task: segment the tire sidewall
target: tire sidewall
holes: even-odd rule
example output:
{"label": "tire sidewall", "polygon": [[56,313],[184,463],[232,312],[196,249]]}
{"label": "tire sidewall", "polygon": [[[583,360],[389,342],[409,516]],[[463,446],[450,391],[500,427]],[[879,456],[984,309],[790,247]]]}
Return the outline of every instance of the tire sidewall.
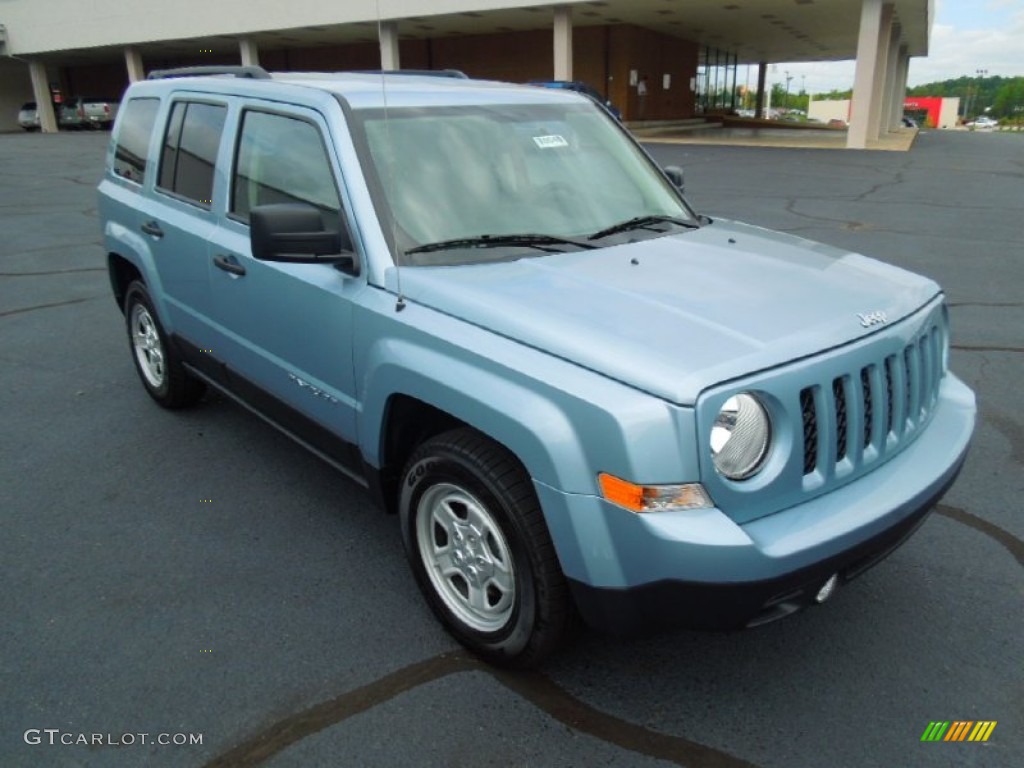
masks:
{"label": "tire sidewall", "polygon": [[[414,456],[403,477],[400,495],[400,519],[404,546],[415,577],[431,608],[455,637],[478,653],[495,661],[514,658],[528,645],[537,619],[537,601],[533,565],[516,515],[504,497],[504,493],[486,478],[485,474],[463,457],[437,446],[425,455]],[[469,492],[483,505],[504,534],[513,564],[515,584],[515,604],[508,623],[498,631],[484,633],[467,626],[447,606],[427,573],[419,547],[417,518],[420,501],[427,490],[438,483],[451,483]]]}
{"label": "tire sidewall", "polygon": [[[125,297],[124,310],[129,345],[132,361],[141,382],[152,397],[160,402],[167,401],[170,393],[171,379],[170,365],[171,361],[168,340],[151,299],[145,288],[139,282],[135,282],[130,285]],[[147,310],[153,322],[161,343],[165,363],[163,381],[159,387],[154,387],[147,378],[141,368],[134,342],[132,313],[135,305],[141,305]]]}

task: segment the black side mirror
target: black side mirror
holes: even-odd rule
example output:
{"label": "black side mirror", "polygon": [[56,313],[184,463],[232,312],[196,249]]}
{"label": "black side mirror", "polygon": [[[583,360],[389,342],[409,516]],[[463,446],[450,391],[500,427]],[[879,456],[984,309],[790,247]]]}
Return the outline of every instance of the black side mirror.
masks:
{"label": "black side mirror", "polygon": [[338,230],[326,230],[321,211],[309,204],[293,203],[258,205],[250,211],[250,231],[251,249],[253,257],[260,260],[304,263],[353,261],[351,242],[346,231],[339,225]]}
{"label": "black side mirror", "polygon": [[680,192],[684,192],[684,177],[682,168],[678,166],[666,166],[664,170],[665,175]]}

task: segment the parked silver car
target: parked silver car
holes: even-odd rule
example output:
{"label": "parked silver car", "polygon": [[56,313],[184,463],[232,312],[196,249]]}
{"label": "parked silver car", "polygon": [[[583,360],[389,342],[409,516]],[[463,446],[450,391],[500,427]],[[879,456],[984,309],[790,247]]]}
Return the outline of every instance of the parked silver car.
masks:
{"label": "parked silver car", "polygon": [[31,132],[39,129],[40,123],[36,102],[28,102],[23,104],[18,114],[18,124],[25,130]]}
{"label": "parked silver car", "polygon": [[975,120],[966,123],[966,127],[973,128],[983,129],[988,128],[994,128],[1000,125],[998,121],[986,115],[978,116]]}

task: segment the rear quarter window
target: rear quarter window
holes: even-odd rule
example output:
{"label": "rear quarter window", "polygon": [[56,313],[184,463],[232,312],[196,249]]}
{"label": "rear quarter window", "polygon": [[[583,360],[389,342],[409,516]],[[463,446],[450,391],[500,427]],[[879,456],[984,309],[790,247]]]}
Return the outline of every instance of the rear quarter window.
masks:
{"label": "rear quarter window", "polygon": [[147,166],[147,154],[160,102],[158,98],[130,98],[124,108],[118,134],[113,165],[113,174],[140,184],[143,182]]}

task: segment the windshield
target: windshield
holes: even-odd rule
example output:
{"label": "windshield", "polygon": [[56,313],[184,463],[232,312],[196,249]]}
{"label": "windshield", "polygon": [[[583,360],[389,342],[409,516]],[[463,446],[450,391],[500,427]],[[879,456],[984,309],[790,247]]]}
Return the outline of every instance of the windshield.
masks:
{"label": "windshield", "polygon": [[[599,109],[589,104],[483,105],[436,108],[406,108],[357,112],[364,134],[368,174],[382,223],[394,232],[397,261],[410,265],[462,264],[539,255],[549,251],[609,245],[641,237],[653,237],[674,230],[670,220],[695,223],[692,212],[639,148]],[[640,216],[665,219],[661,224],[614,231],[585,245],[593,235]],[[559,239],[563,242],[544,248],[531,247],[521,236]]]}

